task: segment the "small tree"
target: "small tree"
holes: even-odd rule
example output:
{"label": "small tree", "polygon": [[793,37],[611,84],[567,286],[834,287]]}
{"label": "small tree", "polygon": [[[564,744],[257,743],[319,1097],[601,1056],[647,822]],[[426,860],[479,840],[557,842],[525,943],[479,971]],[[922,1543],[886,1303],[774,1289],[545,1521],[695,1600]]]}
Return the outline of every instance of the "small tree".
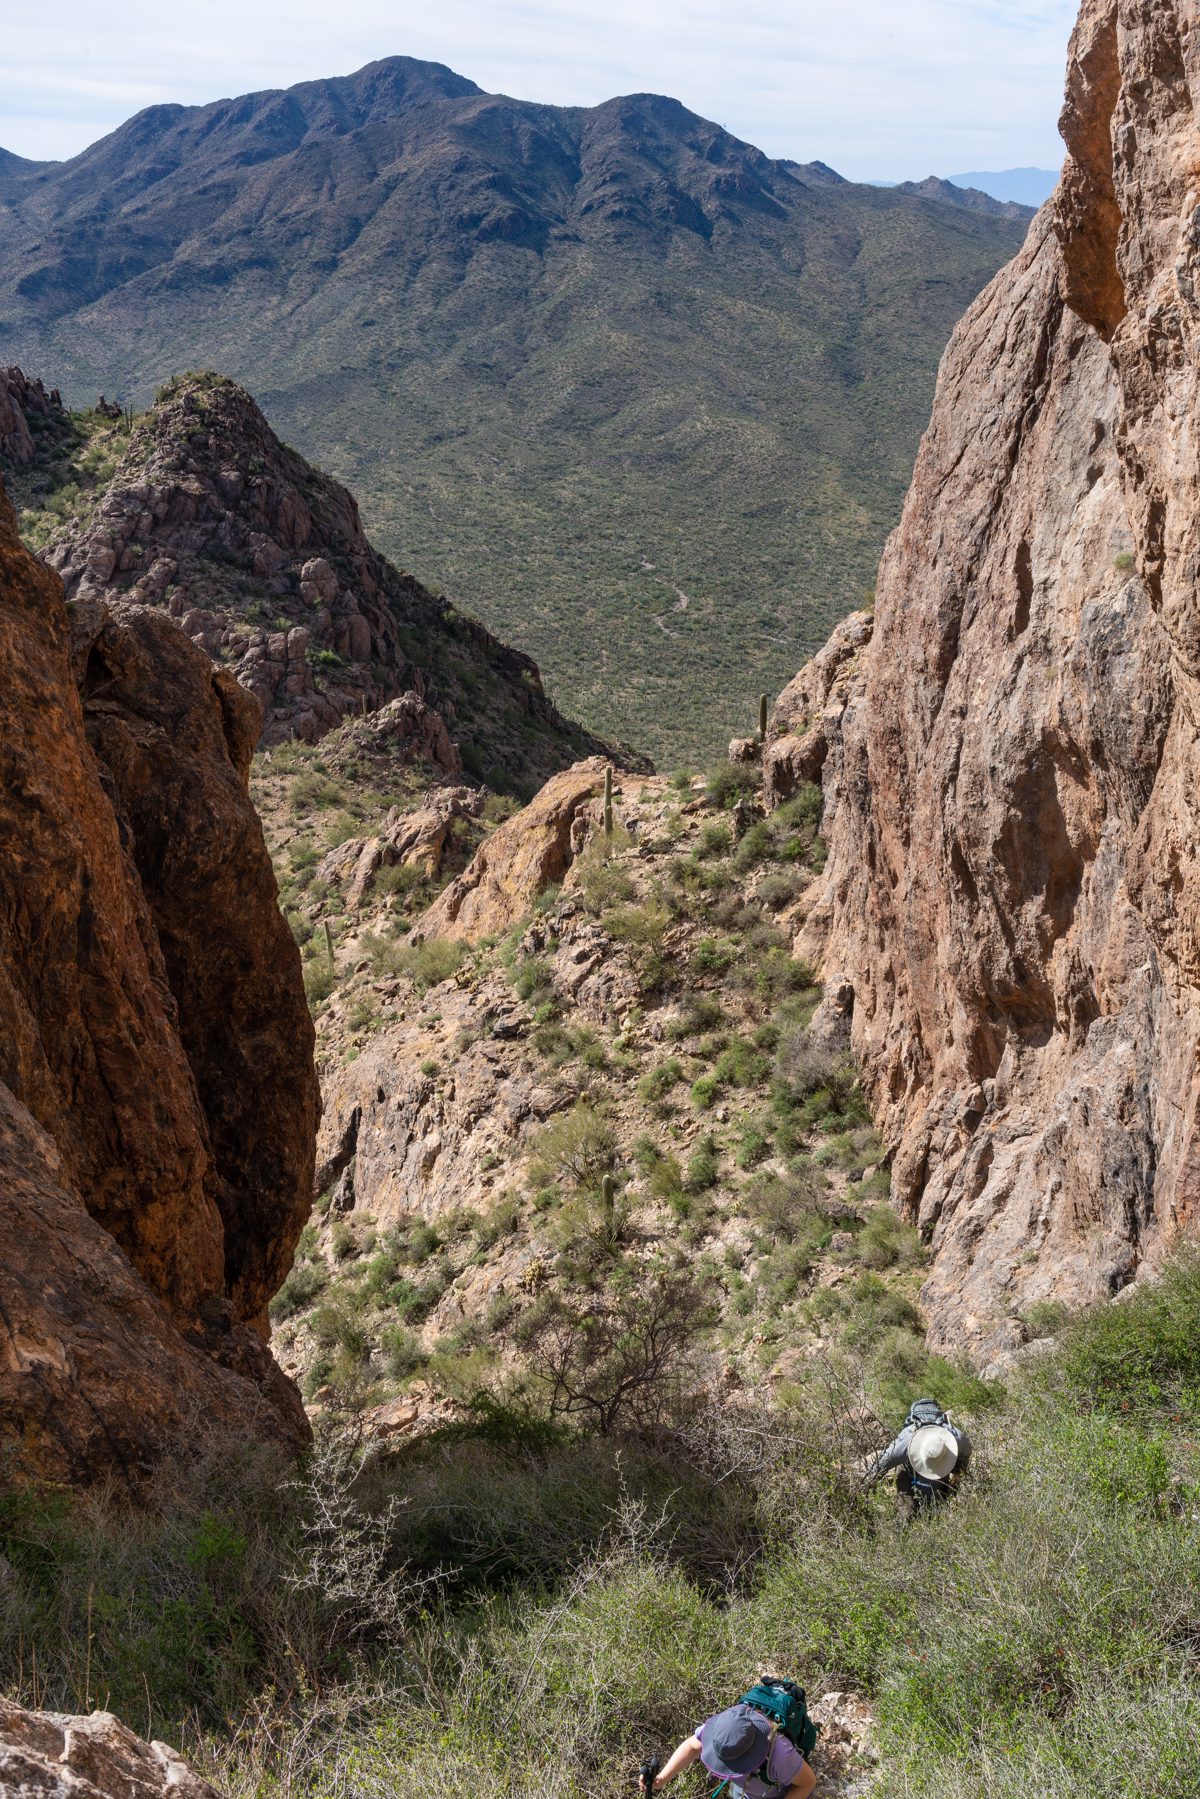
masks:
{"label": "small tree", "polygon": [[535,1140],[530,1172],[536,1185],[544,1186],[555,1180],[567,1180],[579,1190],[595,1189],[616,1164],[617,1135],[609,1119],[589,1103],[581,1101],[569,1111],[552,1120]]}
{"label": "small tree", "polygon": [[597,1295],[561,1295],[544,1313],[530,1347],[530,1363],[547,1387],[551,1414],[585,1420],[604,1435],[623,1427],[644,1430],[667,1424],[678,1415],[684,1397],[687,1371],[702,1337],[715,1324],[715,1309],[689,1272],[663,1269],[637,1270],[644,1277],[635,1282],[627,1268],[626,1278]]}

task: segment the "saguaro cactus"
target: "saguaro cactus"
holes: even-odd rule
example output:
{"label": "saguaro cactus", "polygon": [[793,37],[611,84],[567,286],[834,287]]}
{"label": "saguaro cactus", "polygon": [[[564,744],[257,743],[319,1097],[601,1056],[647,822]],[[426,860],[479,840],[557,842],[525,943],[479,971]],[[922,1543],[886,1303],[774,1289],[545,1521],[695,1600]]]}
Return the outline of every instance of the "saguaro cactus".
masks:
{"label": "saguaro cactus", "polygon": [[760,696],[758,718],[758,735],[761,741],[765,742],[767,732],[768,712],[768,697],[765,693]]}
{"label": "saguaro cactus", "polygon": [[612,1175],[606,1173],[602,1179],[601,1190],[602,1212],[602,1225],[605,1242],[611,1246],[616,1242],[616,1217],[615,1184]]}
{"label": "saguaro cactus", "polygon": [[604,829],[606,837],[612,837],[614,828],[613,817],[613,773],[611,764],[605,768],[604,799]]}

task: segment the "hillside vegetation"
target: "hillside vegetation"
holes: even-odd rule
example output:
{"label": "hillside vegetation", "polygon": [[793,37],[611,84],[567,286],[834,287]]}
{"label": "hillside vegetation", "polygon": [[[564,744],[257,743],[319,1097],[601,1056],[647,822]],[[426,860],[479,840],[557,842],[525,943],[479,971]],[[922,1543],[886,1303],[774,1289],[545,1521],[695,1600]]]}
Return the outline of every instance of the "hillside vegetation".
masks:
{"label": "hillside vegetation", "polygon": [[946,199],[848,185],[822,167],[774,162],[665,97],[632,95],[590,110],[541,106],[485,94],[450,70],[397,57],[346,77],[198,108],[153,107],[68,164],[0,169],[0,330],[9,356],[59,381],[76,406],[103,389],[139,404],[179,369],[214,364],[251,386],[279,430],[358,493],[368,528],[387,554],[538,660],[557,703],[592,729],[633,742],[667,766],[718,748],[717,704],[751,719],[758,692],[778,689],[871,583],[884,537],[897,516],[944,346],[960,313],[1020,244],[1028,215],[992,216]]}
{"label": "hillside vegetation", "polygon": [[1094,1793],[1192,1799],[1200,1740],[1198,1681],[1200,1505],[1200,1267],[1190,1258],[1124,1303],[1081,1318],[975,1427],[981,1449],[968,1491],[950,1507],[901,1530],[887,1495],[864,1499],[845,1463],[852,1434],[838,1387],[794,1389],[767,1409],[726,1406],[710,1430],[601,1440],[530,1410],[492,1409],[390,1458],[361,1459],[345,1439],[326,1438],[294,1481],[254,1452],[205,1444],[189,1467],[174,1469],[136,1518],[103,1501],[8,1492],[0,1508],[6,1604],[0,1617],[0,1682],[22,1697],[70,1711],[108,1703],[143,1731],[176,1739],[234,1794],[417,1794],[500,1795],[528,1789],[561,1796],[630,1790],[637,1761],[677,1740],[767,1663],[795,1670],[812,1690],[853,1688],[873,1705],[877,1762],[852,1790],[958,1799],[1090,1799]]}

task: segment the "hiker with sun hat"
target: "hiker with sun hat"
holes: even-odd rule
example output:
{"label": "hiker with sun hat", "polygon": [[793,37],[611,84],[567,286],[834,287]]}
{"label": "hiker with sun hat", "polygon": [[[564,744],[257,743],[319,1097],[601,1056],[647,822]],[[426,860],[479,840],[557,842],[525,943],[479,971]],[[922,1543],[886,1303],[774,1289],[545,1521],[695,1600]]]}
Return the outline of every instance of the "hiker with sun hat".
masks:
{"label": "hiker with sun hat", "polygon": [[893,1469],[897,1470],[896,1490],[916,1511],[951,1497],[971,1459],[971,1443],[965,1432],[953,1423],[935,1400],[925,1399],[913,1403],[901,1431],[891,1444],[871,1461],[863,1477],[867,1487],[875,1484]]}
{"label": "hiker with sun hat", "polygon": [[808,1760],[816,1740],[818,1726],[809,1718],[804,1690],[790,1680],[763,1674],[736,1704],[710,1718],[676,1748],[663,1767],[656,1760],[644,1764],[640,1771],[639,1790],[648,1796],[672,1782],[679,1773],[698,1763],[722,1784],[715,1790],[733,1799],[741,1792],[749,1799],[809,1799],[817,1780]]}

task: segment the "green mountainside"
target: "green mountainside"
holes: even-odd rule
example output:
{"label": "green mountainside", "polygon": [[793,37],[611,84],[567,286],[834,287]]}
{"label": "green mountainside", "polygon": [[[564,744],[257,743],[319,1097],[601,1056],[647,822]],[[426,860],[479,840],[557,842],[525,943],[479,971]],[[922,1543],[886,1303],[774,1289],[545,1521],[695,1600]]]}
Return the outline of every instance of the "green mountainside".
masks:
{"label": "green mountainside", "polygon": [[871,582],[884,535],[895,519],[928,411],[937,361],[955,320],[1023,238],[1027,214],[993,216],[946,199],[849,185],[824,167],[775,162],[669,99],[639,94],[589,109],[545,107],[487,94],[444,68],[396,57],[346,77],[194,108],[152,107],[66,165],[0,161],[0,359],[52,373],[73,405],[105,392],[139,404],[179,369],[214,364],[250,386],[278,430],[353,487],[380,548],[537,658],[556,701],[586,724],[637,743],[666,764],[706,754],[752,717],[758,692],[778,689]]}

